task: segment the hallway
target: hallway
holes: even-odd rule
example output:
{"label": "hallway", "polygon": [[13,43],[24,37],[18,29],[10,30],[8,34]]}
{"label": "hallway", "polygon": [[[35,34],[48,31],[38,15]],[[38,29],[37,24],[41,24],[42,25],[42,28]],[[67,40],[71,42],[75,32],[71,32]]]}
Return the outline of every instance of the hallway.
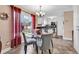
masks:
{"label": "hallway", "polygon": [[[70,41],[59,39],[53,38],[52,41],[53,39],[54,46],[53,50],[53,54],[77,54],[77,53],[73,47],[72,46],[72,42]],[[19,45],[18,47],[11,50],[5,53],[6,54],[24,54],[24,52],[23,43],[20,47]],[[35,54],[36,53],[32,45],[29,45],[27,51],[28,49],[27,54]],[[40,51],[39,52],[40,54]],[[48,53],[47,52],[47,54],[48,54]]]}

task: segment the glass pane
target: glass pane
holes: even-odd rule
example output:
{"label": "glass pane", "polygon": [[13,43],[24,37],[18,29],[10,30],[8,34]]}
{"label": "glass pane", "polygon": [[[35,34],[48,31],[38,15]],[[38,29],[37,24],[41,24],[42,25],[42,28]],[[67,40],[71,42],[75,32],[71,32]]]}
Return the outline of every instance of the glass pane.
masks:
{"label": "glass pane", "polygon": [[32,33],[32,18],[30,14],[23,12],[21,14],[21,23],[23,27],[24,25],[24,31],[27,33]]}

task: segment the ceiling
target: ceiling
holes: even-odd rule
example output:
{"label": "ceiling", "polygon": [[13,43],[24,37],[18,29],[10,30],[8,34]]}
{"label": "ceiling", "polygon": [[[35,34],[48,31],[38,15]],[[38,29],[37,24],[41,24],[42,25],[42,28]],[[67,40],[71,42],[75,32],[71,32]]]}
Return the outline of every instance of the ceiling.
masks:
{"label": "ceiling", "polygon": [[[64,11],[72,11],[73,10],[73,6],[71,5],[40,5],[42,6],[42,10],[44,10],[45,11],[47,16],[60,16],[64,14]],[[18,7],[23,8],[27,11],[31,12],[32,13],[36,13],[34,12],[39,11],[40,8],[39,5],[17,5]]]}

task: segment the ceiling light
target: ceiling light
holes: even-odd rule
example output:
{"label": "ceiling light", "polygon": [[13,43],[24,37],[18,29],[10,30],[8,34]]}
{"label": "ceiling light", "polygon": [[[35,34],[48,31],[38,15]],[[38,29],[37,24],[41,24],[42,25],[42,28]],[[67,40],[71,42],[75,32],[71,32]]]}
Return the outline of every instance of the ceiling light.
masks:
{"label": "ceiling light", "polygon": [[45,16],[46,13],[42,10],[42,6],[41,5],[39,11],[36,12],[36,15],[40,17]]}

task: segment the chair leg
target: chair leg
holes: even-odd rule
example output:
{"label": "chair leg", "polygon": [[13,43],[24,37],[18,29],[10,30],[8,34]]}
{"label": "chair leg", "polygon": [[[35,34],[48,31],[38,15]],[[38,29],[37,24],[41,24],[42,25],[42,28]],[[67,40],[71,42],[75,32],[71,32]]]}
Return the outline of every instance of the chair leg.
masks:
{"label": "chair leg", "polygon": [[38,46],[36,44],[36,51],[38,55]]}
{"label": "chair leg", "polygon": [[24,49],[25,55],[27,52],[27,46],[25,44]]}
{"label": "chair leg", "polygon": [[53,41],[51,39],[52,47],[53,49]]}
{"label": "chair leg", "polygon": [[50,48],[49,50],[49,54],[51,54]]}
{"label": "chair leg", "polygon": [[42,55],[43,54],[43,50],[41,50]]}
{"label": "chair leg", "polygon": [[33,49],[35,45],[33,43]]}

